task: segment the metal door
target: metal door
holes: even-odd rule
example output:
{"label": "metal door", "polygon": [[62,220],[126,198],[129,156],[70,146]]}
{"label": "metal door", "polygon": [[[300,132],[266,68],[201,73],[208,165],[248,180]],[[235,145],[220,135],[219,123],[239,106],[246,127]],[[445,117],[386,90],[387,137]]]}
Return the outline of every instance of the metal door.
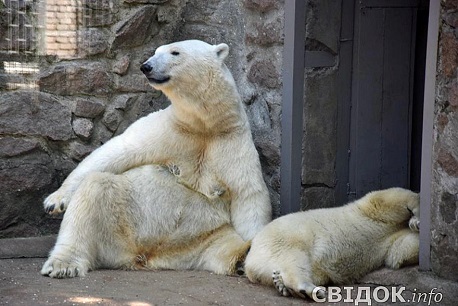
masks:
{"label": "metal door", "polygon": [[[351,55],[343,39],[341,61],[350,60],[351,64],[346,66],[352,71],[346,73],[351,77],[351,81],[344,81],[345,71],[341,72],[341,86],[349,86],[352,90],[342,90],[349,97],[347,102],[344,96],[340,101],[339,125],[345,128],[337,130],[343,135],[339,147],[337,166],[337,180],[336,197],[338,204],[360,197],[370,191],[396,186],[409,188],[411,181],[411,148],[414,140],[419,139],[411,133],[417,119],[413,118],[414,102],[414,83],[415,63],[417,32],[417,12],[421,1],[405,0],[367,0],[354,3]],[[343,24],[343,36],[345,33],[345,24]],[[347,48],[347,58],[345,58],[345,48]]]}

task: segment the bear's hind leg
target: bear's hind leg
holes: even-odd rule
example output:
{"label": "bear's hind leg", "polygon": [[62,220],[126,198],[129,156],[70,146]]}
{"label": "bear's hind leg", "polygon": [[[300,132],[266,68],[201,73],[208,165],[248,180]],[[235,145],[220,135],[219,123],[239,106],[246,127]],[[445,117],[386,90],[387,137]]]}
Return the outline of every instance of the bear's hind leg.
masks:
{"label": "bear's hind leg", "polygon": [[[106,173],[95,173],[88,176],[79,187],[72,198],[71,203],[76,200],[78,205],[69,205],[63,219],[56,243],[41,271],[42,275],[58,278],[84,276],[86,272],[99,266],[113,267],[119,264],[119,260],[128,261],[122,254],[120,246],[121,240],[116,236],[122,221],[122,212],[125,208],[128,191],[121,177]],[[108,248],[112,259],[100,255],[105,254]]]}

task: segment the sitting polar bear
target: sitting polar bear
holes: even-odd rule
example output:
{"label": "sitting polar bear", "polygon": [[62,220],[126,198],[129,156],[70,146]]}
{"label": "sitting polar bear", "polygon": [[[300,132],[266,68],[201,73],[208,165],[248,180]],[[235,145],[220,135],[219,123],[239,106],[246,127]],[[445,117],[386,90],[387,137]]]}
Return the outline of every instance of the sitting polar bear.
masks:
{"label": "sitting polar bear", "polygon": [[131,125],[123,134],[113,138],[84,159],[68,177],[59,189],[44,200],[45,210],[52,215],[66,210],[56,244],[41,271],[43,275],[54,277],[75,277],[95,268],[204,269],[221,274],[231,274],[244,259],[251,239],[271,220],[271,206],[268,191],[262,176],[259,158],[252,139],[249,123],[234,81],[223,61],[229,53],[227,44],[211,45],[201,41],[189,40],[162,46],[140,68],[153,87],[165,93],[172,103],[169,107],[140,119]]}
{"label": "sitting polar bear", "polygon": [[372,192],[360,199],[342,207],[313,210],[286,215],[271,222],[254,238],[245,263],[245,271],[250,281],[274,286],[284,296],[294,295],[302,297],[308,296],[323,301],[326,294],[325,289],[318,287],[331,283],[339,285],[352,283],[371,271],[385,265],[392,268],[398,268],[403,265],[418,263],[419,235],[419,195],[399,187],[384,190]]}

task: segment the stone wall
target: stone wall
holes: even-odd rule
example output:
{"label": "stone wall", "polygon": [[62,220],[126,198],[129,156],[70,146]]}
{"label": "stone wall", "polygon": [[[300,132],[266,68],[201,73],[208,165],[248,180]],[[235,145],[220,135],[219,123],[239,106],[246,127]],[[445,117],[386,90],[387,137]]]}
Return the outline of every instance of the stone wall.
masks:
{"label": "stone wall", "polygon": [[[179,40],[195,38],[215,44],[225,42],[232,49],[227,63],[236,80],[250,119],[255,143],[261,158],[265,179],[269,187],[275,216],[279,215],[279,188],[281,91],[282,83],[281,75],[283,42],[283,1],[269,0],[211,0],[207,1],[153,0],[55,0],[40,1],[33,3],[11,0],[6,4],[0,3],[0,191],[0,237],[37,236],[56,232],[61,219],[44,215],[42,202],[46,195],[57,189],[66,177],[84,157],[112,137],[121,133],[136,119],[168,105],[166,98],[149,86],[139,69],[140,64],[149,57],[157,46]],[[334,68],[307,68],[304,138],[303,209],[333,205],[335,144],[336,90],[337,60]],[[338,53],[340,18],[340,1],[308,1],[307,14],[307,49]],[[34,28],[24,36],[20,30]]]}
{"label": "stone wall", "polygon": [[432,269],[438,275],[452,279],[457,281],[458,255],[458,142],[458,1],[442,1],[441,26],[439,39],[438,68],[436,88],[436,96],[433,145],[432,202],[431,255]]}
{"label": "stone wall", "polygon": [[308,1],[306,11],[306,51],[322,51],[334,56],[334,65],[329,67],[321,67],[307,68],[305,76],[304,109],[303,125],[304,129],[303,134],[302,187],[302,209],[309,209],[329,207],[335,206],[335,198],[336,175],[335,171],[337,138],[337,114],[339,53],[340,43],[341,15],[341,1]]}

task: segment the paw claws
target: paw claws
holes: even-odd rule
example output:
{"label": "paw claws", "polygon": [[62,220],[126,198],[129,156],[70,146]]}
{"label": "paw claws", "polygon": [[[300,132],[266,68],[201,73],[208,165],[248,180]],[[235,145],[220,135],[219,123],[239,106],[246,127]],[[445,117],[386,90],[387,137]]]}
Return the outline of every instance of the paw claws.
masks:
{"label": "paw claws", "polygon": [[179,167],[177,165],[173,164],[168,164],[170,165],[167,165],[169,172],[175,176],[180,176],[181,172]]}
{"label": "paw claws", "polygon": [[59,190],[54,193],[50,195],[45,199],[44,204],[44,208],[45,212],[51,215],[61,213],[65,211],[67,207],[66,207],[68,202],[67,199],[68,194],[67,196],[64,192],[60,192]]}
{"label": "paw claws", "polygon": [[44,265],[40,273],[45,276],[48,276],[52,278],[71,278],[80,276],[84,276],[84,270],[80,267],[73,263],[60,261],[55,259],[49,259]]}
{"label": "paw claws", "polygon": [[418,232],[420,228],[420,220],[418,218],[414,217],[412,217],[409,221],[409,228],[413,231],[414,231]]}
{"label": "paw claws", "polygon": [[52,213],[54,211],[55,205],[50,205],[52,206],[46,207],[45,212],[48,213]]}
{"label": "paw claws", "polygon": [[274,286],[281,295],[286,297],[291,295],[290,289],[286,287],[281,276],[280,271],[274,270],[272,274],[272,278],[274,285]]}

